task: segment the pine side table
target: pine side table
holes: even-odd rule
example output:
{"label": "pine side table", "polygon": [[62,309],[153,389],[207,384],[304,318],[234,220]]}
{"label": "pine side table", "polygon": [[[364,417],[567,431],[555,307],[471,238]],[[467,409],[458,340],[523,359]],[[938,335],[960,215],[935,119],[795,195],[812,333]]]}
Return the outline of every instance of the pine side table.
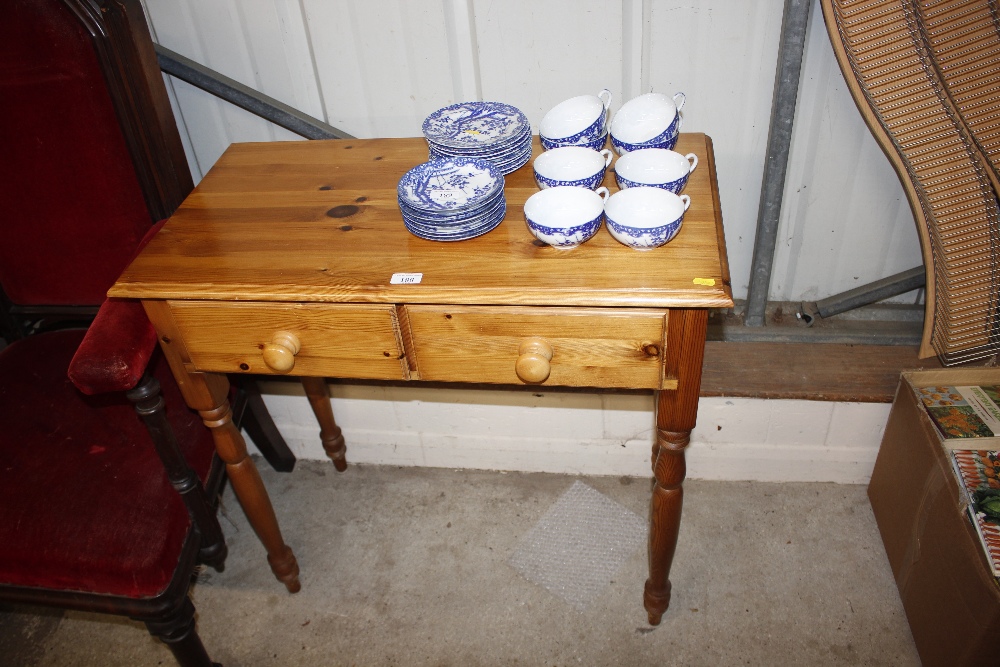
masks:
{"label": "pine side table", "polygon": [[[703,134],[681,134],[675,151],[698,154],[700,161],[685,190],[692,200],[679,235],[664,247],[639,252],[617,243],[603,227],[592,240],[572,250],[557,250],[533,239],[523,220],[523,202],[537,190],[529,164],[506,177],[507,215],[495,230],[474,239],[450,243],[423,240],[406,232],[397,203],[396,185],[406,171],[427,159],[427,145],[421,138],[233,144],[110,290],[109,296],[142,300],[186,399],[210,427],[236,493],[265,548],[274,574],[292,591],[298,590],[298,567],[240,433],[233,426],[227,399],[228,373],[287,374],[303,377],[329,453],[343,464],[343,441],[324,396],[326,377],[361,379],[648,389],[656,394],[648,579],[644,599],[650,622],[657,625],[670,600],[669,572],[680,526],[685,449],[696,420],[708,310],[733,306],[711,140]],[[604,185],[617,191],[610,169]]]}

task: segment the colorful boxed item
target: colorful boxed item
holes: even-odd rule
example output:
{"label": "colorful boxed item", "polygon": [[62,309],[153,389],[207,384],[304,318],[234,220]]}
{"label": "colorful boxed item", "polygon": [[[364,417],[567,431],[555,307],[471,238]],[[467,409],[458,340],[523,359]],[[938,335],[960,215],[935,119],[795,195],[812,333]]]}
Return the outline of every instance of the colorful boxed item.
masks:
{"label": "colorful boxed item", "polygon": [[996,637],[1000,636],[1000,589],[967,508],[967,495],[953,465],[950,448],[926,408],[918,389],[933,386],[1000,386],[1000,369],[950,369],[902,373],[868,491],[872,506],[918,652],[925,667],[998,664]]}

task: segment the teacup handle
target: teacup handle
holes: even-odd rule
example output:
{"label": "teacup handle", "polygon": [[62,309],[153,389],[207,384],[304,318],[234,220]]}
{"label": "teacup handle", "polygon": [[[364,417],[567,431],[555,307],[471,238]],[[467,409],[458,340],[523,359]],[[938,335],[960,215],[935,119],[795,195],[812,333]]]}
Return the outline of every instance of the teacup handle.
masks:
{"label": "teacup handle", "polygon": [[690,153],[684,156],[688,161],[690,165],[689,174],[694,171],[698,164],[698,157],[694,153]]}
{"label": "teacup handle", "polygon": [[686,97],[684,93],[678,91],[672,98],[675,104],[676,108],[678,112],[682,109],[686,101]]}
{"label": "teacup handle", "polygon": [[685,195],[680,195],[681,200],[684,205],[684,211],[687,211],[690,205],[691,200],[689,195],[683,194]]}
{"label": "teacup handle", "polygon": [[601,99],[605,110],[609,109],[613,98],[612,92],[608,89],[602,89],[597,95],[598,98]]}
{"label": "teacup handle", "polygon": [[611,162],[613,157],[613,152],[609,149],[600,150],[600,154],[605,157],[605,169],[609,166]]}
{"label": "teacup handle", "polygon": [[605,187],[601,187],[593,191],[597,194],[602,197],[602,198],[605,203],[610,195],[609,189]]}

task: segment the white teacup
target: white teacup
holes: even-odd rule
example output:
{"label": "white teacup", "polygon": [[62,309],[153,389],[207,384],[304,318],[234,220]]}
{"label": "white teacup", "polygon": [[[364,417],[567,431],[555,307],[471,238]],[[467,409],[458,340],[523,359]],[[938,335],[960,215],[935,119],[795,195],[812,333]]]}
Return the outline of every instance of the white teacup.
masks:
{"label": "white teacup", "polygon": [[652,187],[636,187],[619,191],[609,198],[605,207],[608,229],[612,236],[621,243],[630,247],[643,250],[661,246],[673,239],[680,230],[684,215],[690,204],[690,197],[686,195],[678,195],[663,189]]}
{"label": "white teacup", "polygon": [[669,150],[657,148],[650,148],[626,153],[615,163],[615,177],[620,189],[635,187],[650,186],[664,189],[679,194],[686,184],[690,175],[698,165],[698,158],[693,152],[685,155]]}
{"label": "white teacup", "polygon": [[683,108],[686,98],[683,93],[678,92],[672,98],[660,93],[648,93],[631,99],[622,106],[612,119],[610,131],[613,139],[623,144],[636,145],[654,141],[661,137],[668,137],[674,135],[679,131],[682,122],[679,112]]}
{"label": "white teacup", "polygon": [[597,188],[603,181],[607,167],[611,162],[613,155],[607,148],[599,152],[590,148],[575,146],[566,146],[547,151],[534,158],[533,167],[536,181],[540,188],[544,189],[552,187],[565,186],[585,187],[591,189]]}
{"label": "white teacup", "polygon": [[561,102],[544,115],[539,126],[539,134],[550,142],[557,142],[561,145],[577,145],[598,139],[607,130],[607,113],[612,100],[612,94],[608,89],[604,89],[599,94],[578,96]]}
{"label": "white teacup", "polygon": [[537,239],[556,248],[563,249],[573,248],[591,238],[600,228],[604,215],[604,204],[610,194],[606,187],[595,190],[571,186],[559,186],[545,189],[530,196],[524,204],[524,212],[528,228]]}

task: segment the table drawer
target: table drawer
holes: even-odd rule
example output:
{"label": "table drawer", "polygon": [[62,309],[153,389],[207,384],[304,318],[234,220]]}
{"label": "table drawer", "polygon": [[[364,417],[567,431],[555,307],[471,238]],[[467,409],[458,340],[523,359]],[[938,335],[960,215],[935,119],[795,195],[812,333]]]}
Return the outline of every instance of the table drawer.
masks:
{"label": "table drawer", "polygon": [[674,384],[663,380],[663,354],[666,311],[650,309],[574,309],[570,308],[407,306],[405,312],[412,341],[412,363],[421,380],[518,384],[643,388],[668,388]]}
{"label": "table drawer", "polygon": [[287,373],[299,376],[345,377],[371,379],[408,379],[395,306],[388,304],[309,304],[170,301],[169,307],[192,364],[200,371],[274,374]]}

